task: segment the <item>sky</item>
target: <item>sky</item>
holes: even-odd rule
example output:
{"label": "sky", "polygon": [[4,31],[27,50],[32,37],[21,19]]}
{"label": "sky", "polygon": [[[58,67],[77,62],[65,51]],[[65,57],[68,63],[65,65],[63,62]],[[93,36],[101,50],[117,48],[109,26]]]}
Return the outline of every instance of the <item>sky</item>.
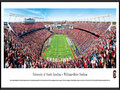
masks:
{"label": "sky", "polygon": [[[98,15],[110,14],[111,18],[100,18],[101,21],[107,20],[106,21],[112,20],[110,21],[116,21],[116,9],[114,8],[87,8],[89,9],[85,8],[5,8],[4,11],[4,21],[8,21],[7,22],[9,21],[14,22],[23,21],[25,17],[36,17],[43,18],[38,20],[41,21],[66,21],[64,20],[73,21],[78,21],[83,20],[85,19],[80,19],[84,17],[100,16]],[[18,15],[22,15],[25,16],[21,18],[21,17],[14,18],[16,17],[13,16],[9,17],[10,13]]]}

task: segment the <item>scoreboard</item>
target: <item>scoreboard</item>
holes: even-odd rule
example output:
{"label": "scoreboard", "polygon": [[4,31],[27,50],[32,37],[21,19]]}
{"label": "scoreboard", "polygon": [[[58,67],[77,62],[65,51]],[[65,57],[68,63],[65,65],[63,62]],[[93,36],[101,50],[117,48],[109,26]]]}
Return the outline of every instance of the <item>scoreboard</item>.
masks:
{"label": "scoreboard", "polygon": [[35,23],[35,19],[31,18],[26,19],[25,17],[24,22],[24,24],[31,24]]}

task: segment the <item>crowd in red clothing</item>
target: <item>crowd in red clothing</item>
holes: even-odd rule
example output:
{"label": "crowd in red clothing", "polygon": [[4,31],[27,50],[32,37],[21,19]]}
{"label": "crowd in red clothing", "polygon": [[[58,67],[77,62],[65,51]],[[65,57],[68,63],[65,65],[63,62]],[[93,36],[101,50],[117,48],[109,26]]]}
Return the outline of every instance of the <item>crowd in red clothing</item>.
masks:
{"label": "crowd in red clothing", "polygon": [[96,22],[81,22],[83,23],[78,23],[74,24],[74,28],[79,28],[84,29],[88,31],[93,32],[96,34],[100,34],[106,31],[110,25],[112,23],[100,22],[102,23],[98,22],[100,23]]}
{"label": "crowd in red clothing", "polygon": [[[115,68],[116,66],[116,28],[114,25],[112,28],[111,26],[111,31],[104,31],[99,38],[96,38],[95,36],[83,31],[72,29],[55,29],[53,30],[54,34],[66,34],[73,39],[82,53],[79,56],[72,60],[70,60],[63,62],[64,61],[59,62],[55,62],[47,60],[41,57],[40,54],[42,50],[42,47],[47,38],[48,38],[52,35],[49,31],[44,29],[44,30],[37,31],[24,36],[22,38],[14,36],[12,32],[5,29],[4,36],[4,56],[5,68]],[[16,29],[16,32],[19,33],[19,30]]]}
{"label": "crowd in red clothing", "polygon": [[33,29],[44,27],[45,27],[43,23],[39,22],[37,22],[33,24],[25,24],[21,22],[16,23],[18,22],[14,23],[9,23],[11,27],[14,31],[16,33],[19,35],[20,35],[24,32],[27,32]]}
{"label": "crowd in red clothing", "polygon": [[48,30],[43,29],[43,30],[36,31],[29,34],[30,35],[23,36],[21,39],[22,44],[23,42],[24,47],[28,48],[30,50],[28,52],[32,54],[32,58],[33,57],[39,56],[42,51],[43,46],[45,41],[52,35]]}
{"label": "crowd in red clothing", "polygon": [[21,45],[19,41],[15,36],[13,33],[10,33],[12,32],[5,29],[4,30],[4,60],[5,64],[4,67],[7,68],[23,68],[24,66],[24,61],[27,56],[27,54],[25,54],[24,50],[23,50]]}

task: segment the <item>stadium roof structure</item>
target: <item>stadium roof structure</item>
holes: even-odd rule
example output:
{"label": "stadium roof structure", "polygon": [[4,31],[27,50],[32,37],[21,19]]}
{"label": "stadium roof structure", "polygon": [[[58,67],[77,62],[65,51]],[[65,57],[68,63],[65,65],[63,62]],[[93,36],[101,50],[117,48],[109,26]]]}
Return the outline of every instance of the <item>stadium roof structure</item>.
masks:
{"label": "stadium roof structure", "polygon": [[106,14],[97,16],[86,17],[82,17],[78,19],[83,22],[90,21],[94,22],[92,21],[97,22],[98,19],[100,23],[101,22],[100,18],[101,19],[105,20],[103,21],[106,22],[105,18],[109,18],[110,23],[111,21],[111,15],[109,14]]}
{"label": "stadium roof structure", "polygon": [[45,18],[39,17],[33,17],[21,15],[16,14],[12,13],[10,13],[9,16],[9,21],[7,22],[9,22],[11,17],[14,17],[14,21],[16,21],[16,18],[19,17],[21,19],[28,18],[32,18],[39,22],[39,20],[43,19]]}
{"label": "stadium roof structure", "polygon": [[[74,17],[73,16],[73,21],[87,22],[89,21],[92,22],[107,22],[106,19],[106,17],[108,21],[109,19],[109,22],[113,22],[111,21],[112,19],[111,18],[111,14],[105,14],[103,15],[94,16],[86,17],[81,17],[75,20],[74,21]],[[36,20],[36,22],[39,22],[45,18],[41,17],[33,17],[21,15],[16,14],[12,13],[9,14],[9,19],[8,23],[10,20],[10,18],[14,17],[12,18],[14,18],[14,22],[16,22],[16,18],[21,20],[18,21],[22,21],[26,18],[32,18]],[[60,22],[66,22],[64,21],[69,22],[69,20],[68,20],[63,20]],[[56,21],[56,23],[58,22],[60,21]]]}

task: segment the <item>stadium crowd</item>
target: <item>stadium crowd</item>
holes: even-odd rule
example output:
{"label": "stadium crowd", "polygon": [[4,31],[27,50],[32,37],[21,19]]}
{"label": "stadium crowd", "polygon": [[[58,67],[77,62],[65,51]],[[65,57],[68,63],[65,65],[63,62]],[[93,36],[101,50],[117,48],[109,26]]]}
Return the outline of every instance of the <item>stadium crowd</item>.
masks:
{"label": "stadium crowd", "polygon": [[110,23],[104,22],[83,22],[79,23],[76,23],[74,26],[74,28],[79,28],[84,29],[88,31],[93,32],[96,34],[101,34],[107,30],[110,25]]}
{"label": "stadium crowd", "polygon": [[37,22],[33,24],[26,24],[19,22],[15,22],[17,23],[9,23],[11,27],[14,31],[16,33],[18,34],[16,35],[21,35],[22,33],[27,32],[33,29],[44,27],[44,24],[40,22]]}
{"label": "stadium crowd", "polygon": [[15,37],[14,37],[13,33],[10,33],[12,32],[5,29],[4,30],[4,61],[5,63],[4,67],[7,68],[23,68],[24,66],[24,61],[27,56],[27,53],[26,55],[23,49],[22,49],[20,44],[17,38]]}
{"label": "stadium crowd", "polygon": [[[41,53],[44,42],[52,35],[48,30],[42,30],[31,33],[28,35],[23,36],[22,38],[18,37],[17,37],[10,31],[5,29],[4,32],[4,63],[5,61],[4,67],[7,68],[115,68],[116,66],[116,28],[114,25],[112,28],[111,26],[111,31],[105,30],[106,31],[102,33],[99,38],[97,38],[94,36],[88,33],[86,33],[83,31],[72,29],[68,29],[64,30],[60,29],[61,30],[55,29],[52,31],[56,34],[66,34],[69,36],[77,43],[78,47],[82,53],[81,55],[72,60],[72,59],[57,62],[48,60],[41,57],[40,54]],[[12,26],[12,27],[15,26],[17,27],[16,30],[15,27],[12,29],[17,33],[23,32],[30,29],[25,29],[21,31],[18,30],[19,27],[23,28],[20,26],[18,27],[17,26],[16,24]],[[38,29],[39,24],[36,26]]]}

